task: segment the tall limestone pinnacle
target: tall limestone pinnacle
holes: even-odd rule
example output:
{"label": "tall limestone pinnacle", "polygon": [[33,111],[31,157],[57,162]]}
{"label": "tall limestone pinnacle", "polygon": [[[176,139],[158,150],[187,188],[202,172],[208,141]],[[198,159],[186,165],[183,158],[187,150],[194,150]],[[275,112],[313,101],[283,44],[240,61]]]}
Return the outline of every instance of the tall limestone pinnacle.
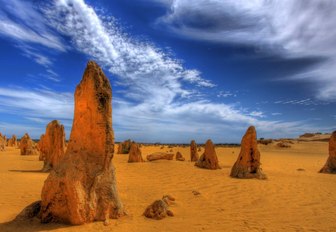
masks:
{"label": "tall limestone pinnacle", "polygon": [[75,108],[73,124],[70,136],[70,140],[63,160],[50,174],[44,184],[41,196],[41,210],[40,214],[42,222],[60,222],[72,224],[82,224],[94,221],[105,221],[111,218],[116,218],[124,214],[123,207],[118,195],[115,176],[115,171],[112,161],[114,150],[114,134],[112,128],[112,92],[109,80],[104,74],[100,67],[94,61],[89,61],[80,84],[76,87],[75,96]]}

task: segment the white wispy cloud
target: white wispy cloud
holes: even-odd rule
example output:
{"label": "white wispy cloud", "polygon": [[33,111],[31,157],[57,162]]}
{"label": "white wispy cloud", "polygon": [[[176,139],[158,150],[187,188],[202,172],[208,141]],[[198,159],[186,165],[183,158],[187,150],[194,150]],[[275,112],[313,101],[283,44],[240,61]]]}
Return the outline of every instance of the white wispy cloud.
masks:
{"label": "white wispy cloud", "polygon": [[[33,6],[30,2],[18,0],[4,1],[6,0],[0,0],[1,5],[0,10],[0,34],[18,41],[41,45],[49,48],[54,49],[61,51],[66,51],[66,46],[62,42],[61,38],[54,33],[47,27],[43,16],[39,13],[38,9]],[[16,20],[12,20],[14,16]]]}
{"label": "white wispy cloud", "polygon": [[[121,30],[110,17],[102,17],[97,14],[94,9],[81,0],[58,0],[46,5],[42,10],[45,18],[37,22],[38,27],[52,27],[60,33],[70,38],[72,42],[73,48],[94,59],[113,75],[118,77],[118,84],[122,86],[127,90],[113,97],[113,121],[117,139],[121,140],[131,136],[135,139],[141,141],[151,141],[155,138],[161,138],[162,141],[171,142],[181,141],[185,142],[196,137],[203,140],[211,137],[216,141],[238,142],[247,126],[254,124],[264,137],[289,136],[310,128],[305,121],[288,122],[264,120],[262,112],[238,108],[233,105],[212,102],[207,99],[207,92],[215,84],[203,78],[199,70],[184,68],[181,61],[171,57],[162,50],[149,43],[135,40]],[[45,124],[46,120],[52,119],[71,120],[73,112],[73,99],[72,94],[55,92],[47,88],[35,89],[0,88],[0,111],[7,113],[21,113],[26,119],[36,123]],[[190,83],[192,87],[186,88],[185,82]],[[196,93],[200,100],[192,98]],[[43,47],[49,45],[40,43]],[[105,22],[102,18],[110,20]]]}
{"label": "white wispy cloud", "polygon": [[282,100],[274,101],[274,104],[291,105],[295,105],[310,106],[315,105],[313,106],[326,105],[331,104],[328,102],[323,102],[315,100],[310,98],[305,98],[307,99],[298,99],[286,100]]}
{"label": "white wispy cloud", "polygon": [[28,58],[33,60],[38,64],[46,68],[47,72],[44,74],[47,79],[58,82],[60,81],[55,72],[51,73],[47,71],[52,69],[51,68],[53,64],[52,59],[46,55],[50,49],[59,52],[65,52],[68,48],[63,41],[62,37],[56,33],[47,25],[46,21],[38,7],[38,6],[29,1],[15,0],[8,1],[0,0],[1,7],[0,8],[0,36],[13,40],[16,47],[22,50],[22,54]]}
{"label": "white wispy cloud", "polygon": [[332,0],[317,1],[295,0],[270,1],[266,0],[229,0],[225,1],[219,0],[199,0],[195,1],[181,0],[151,0],[164,4],[167,8],[167,14],[160,17],[157,21],[161,28],[165,26],[172,31],[180,35],[197,40],[206,40],[218,43],[237,43],[255,46],[259,51],[278,55],[289,58],[309,57],[324,58],[324,62],[310,67],[298,74],[285,78],[317,83],[314,94],[318,98],[324,100],[336,100],[336,94],[334,90],[336,86],[336,48],[334,44],[336,40],[336,13],[336,1]]}

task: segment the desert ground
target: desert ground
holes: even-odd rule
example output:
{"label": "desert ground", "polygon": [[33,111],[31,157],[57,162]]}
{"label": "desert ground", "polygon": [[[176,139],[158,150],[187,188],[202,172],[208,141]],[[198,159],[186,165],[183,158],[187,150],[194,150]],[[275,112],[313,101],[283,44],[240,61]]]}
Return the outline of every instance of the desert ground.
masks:
{"label": "desert ground", "polygon": [[[38,156],[20,156],[19,149],[7,147],[5,151],[0,153],[0,231],[27,231],[31,232],[40,231],[193,231],[336,231],[336,194],[335,190],[336,182],[335,175],[318,173],[328,157],[328,142],[310,142],[296,141],[291,148],[280,148],[272,144],[259,146],[263,171],[268,175],[268,180],[246,179],[236,179],[229,176],[231,168],[237,158],[240,147],[217,147],[216,150],[222,170],[210,170],[197,168],[190,161],[190,147],[176,146],[172,148],[156,146],[141,146],[143,158],[148,154],[158,151],[179,151],[187,158],[186,162],[162,160],[153,162],[135,163],[127,163],[128,155],[115,153],[113,161],[116,168],[116,175],[119,193],[128,215],[116,220],[106,227],[102,221],[78,226],[70,226],[59,224],[42,224],[36,219],[29,222],[18,222],[13,219],[29,204],[40,199],[42,186],[48,174],[40,172],[43,166],[43,162],[38,160]],[[159,221],[145,218],[142,214],[147,206],[167,193],[176,198],[175,203],[169,207],[174,212],[174,217],[168,217]]]}

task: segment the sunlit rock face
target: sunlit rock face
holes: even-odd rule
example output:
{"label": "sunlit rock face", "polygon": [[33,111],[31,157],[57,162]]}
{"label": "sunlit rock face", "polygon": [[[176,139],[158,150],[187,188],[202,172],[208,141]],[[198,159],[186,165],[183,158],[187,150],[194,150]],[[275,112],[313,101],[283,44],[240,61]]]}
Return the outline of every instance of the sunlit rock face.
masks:
{"label": "sunlit rock face", "polygon": [[260,153],[258,149],[257,141],[257,137],[256,130],[254,126],[250,126],[243,137],[241,143],[241,148],[240,153],[237,160],[231,170],[231,177],[240,178],[251,178],[266,179],[266,175],[262,172],[260,160]]}
{"label": "sunlit rock face", "polygon": [[99,66],[95,62],[89,61],[82,79],[75,92],[75,108],[73,124],[69,143],[63,160],[49,175],[43,186],[41,197],[41,218],[42,222],[60,222],[72,224],[81,224],[96,221],[104,221],[112,218],[116,218],[124,214],[123,206],[119,198],[116,186],[115,171],[112,161],[114,150],[114,136],[112,128],[112,108],[111,104],[112,94],[110,83]]}
{"label": "sunlit rock face", "polygon": [[204,152],[199,159],[194,165],[200,168],[211,169],[211,170],[220,169],[220,168],[217,155],[215,149],[215,147],[212,141],[210,139],[206,142],[205,146],[205,150]]}
{"label": "sunlit rock face", "polygon": [[130,163],[139,162],[144,162],[142,155],[141,149],[140,148],[138,144],[134,142],[132,142],[130,147],[129,156],[128,162]]}

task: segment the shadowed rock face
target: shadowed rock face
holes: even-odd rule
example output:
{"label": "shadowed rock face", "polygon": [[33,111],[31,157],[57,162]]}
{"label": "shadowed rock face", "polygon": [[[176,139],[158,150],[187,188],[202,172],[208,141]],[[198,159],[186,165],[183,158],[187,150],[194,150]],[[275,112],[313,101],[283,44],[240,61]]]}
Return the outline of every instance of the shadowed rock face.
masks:
{"label": "shadowed rock face", "polygon": [[8,143],[7,143],[9,147],[17,147],[18,146],[17,139],[16,135],[13,135],[8,141]]}
{"label": "shadowed rock face", "polygon": [[143,158],[142,157],[141,151],[138,144],[134,142],[132,142],[129,153],[129,158],[128,162],[130,163],[135,162],[144,162]]}
{"label": "shadowed rock face", "polygon": [[82,79],[75,92],[75,108],[73,124],[69,142],[66,153],[62,161],[49,175],[43,186],[41,197],[41,219],[43,223],[52,222],[60,222],[72,224],[82,224],[95,221],[106,221],[111,218],[116,218],[124,214],[123,207],[117,192],[115,176],[115,171],[112,161],[114,150],[114,136],[112,128],[112,108],[111,104],[112,94],[111,87],[109,81],[105,76],[100,67],[94,62],[90,61],[87,66]]}
{"label": "shadowed rock face", "polygon": [[197,150],[197,145],[195,141],[196,140],[192,140],[191,142],[190,149],[191,162],[195,162],[198,161],[199,157]]}
{"label": "shadowed rock face", "polygon": [[185,161],[185,159],[181,153],[179,152],[177,152],[176,155],[176,160],[179,161]]}
{"label": "shadowed rock face", "polygon": [[65,137],[64,126],[60,124],[57,120],[53,120],[55,121],[50,122],[47,126],[45,135],[42,135],[39,144],[40,156],[40,160],[44,160],[44,164],[43,171],[48,171],[53,168],[57,166],[60,162],[62,158],[63,159],[65,151]]}
{"label": "shadowed rock face", "polygon": [[38,151],[36,147],[36,145],[31,139],[30,137],[27,133],[21,138],[20,143],[20,154],[23,155],[38,155]]}
{"label": "shadowed rock face", "polygon": [[241,148],[240,153],[236,162],[232,168],[230,176],[238,178],[251,178],[266,179],[266,175],[262,171],[260,165],[261,165],[260,160],[260,153],[258,149],[257,142],[257,136],[256,131],[254,126],[250,126],[243,137],[241,143]]}
{"label": "shadowed rock face", "polygon": [[334,131],[331,136],[329,140],[329,156],[326,163],[322,169],[321,168],[320,173],[329,173],[336,174],[336,131]]}
{"label": "shadowed rock face", "polygon": [[128,154],[130,151],[131,146],[132,142],[129,138],[128,140],[126,140],[123,142],[119,143],[118,150],[118,154]]}
{"label": "shadowed rock face", "polygon": [[195,166],[202,168],[214,170],[216,169],[220,169],[219,162],[218,164],[218,159],[216,154],[215,147],[211,140],[210,139],[208,139],[205,145],[205,149],[204,153],[195,164]]}

